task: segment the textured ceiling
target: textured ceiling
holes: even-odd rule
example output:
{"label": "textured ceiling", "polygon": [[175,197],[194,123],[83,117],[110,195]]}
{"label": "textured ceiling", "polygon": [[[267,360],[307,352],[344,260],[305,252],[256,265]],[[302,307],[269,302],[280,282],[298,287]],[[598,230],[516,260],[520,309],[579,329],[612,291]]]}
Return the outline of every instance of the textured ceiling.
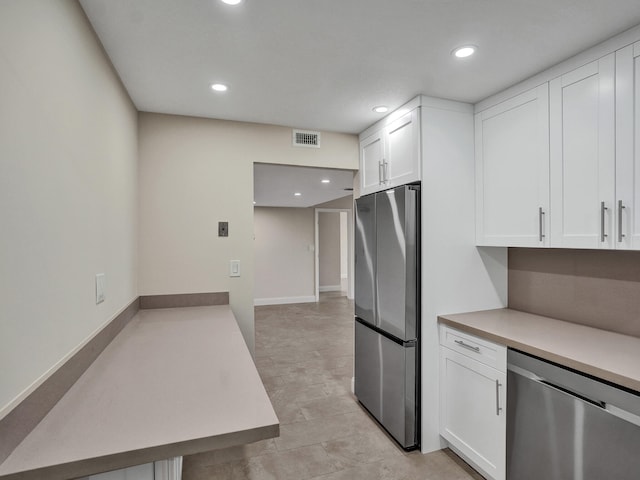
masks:
{"label": "textured ceiling", "polygon": [[[223,4],[218,0],[80,0],[83,7],[138,110],[284,125],[293,127],[352,133],[360,132],[382,116],[371,111],[374,105],[385,104],[394,109],[419,93],[468,102],[476,102],[612,36],[640,23],[640,0],[364,0],[246,0],[235,8]],[[480,46],[477,55],[465,60],[455,60],[450,53],[454,47],[470,43]],[[229,84],[229,92],[214,94],[208,86],[215,81]]]}

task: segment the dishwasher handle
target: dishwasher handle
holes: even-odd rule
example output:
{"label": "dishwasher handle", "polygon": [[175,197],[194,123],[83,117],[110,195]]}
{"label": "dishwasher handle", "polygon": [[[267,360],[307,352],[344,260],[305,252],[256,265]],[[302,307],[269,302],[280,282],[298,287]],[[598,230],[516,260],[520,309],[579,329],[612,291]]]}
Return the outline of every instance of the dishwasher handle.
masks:
{"label": "dishwasher handle", "polygon": [[606,404],[604,401],[596,400],[592,399],[581,394],[575,392],[565,387],[555,384],[544,379],[540,379],[538,380],[533,380],[546,386],[554,389],[585,402],[586,402],[603,409],[606,409]]}
{"label": "dishwasher handle", "polygon": [[508,369],[514,373],[525,377],[534,382],[556,390],[562,393],[573,397],[606,410],[606,402],[598,400],[595,400],[585,395],[572,390],[556,383],[551,382],[544,378],[518,366],[512,365],[508,365]]}

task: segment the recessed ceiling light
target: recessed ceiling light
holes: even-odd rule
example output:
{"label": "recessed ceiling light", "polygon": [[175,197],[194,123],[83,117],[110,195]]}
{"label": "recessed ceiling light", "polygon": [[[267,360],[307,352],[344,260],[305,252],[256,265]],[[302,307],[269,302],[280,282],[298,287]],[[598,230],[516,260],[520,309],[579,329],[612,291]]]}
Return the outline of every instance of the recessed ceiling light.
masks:
{"label": "recessed ceiling light", "polygon": [[253,205],[256,205],[256,201],[253,201]]}
{"label": "recessed ceiling light", "polygon": [[322,179],[321,182],[322,183],[326,184],[330,183],[330,179]]}
{"label": "recessed ceiling light", "polygon": [[216,83],[211,85],[212,90],[219,92],[223,92],[228,90],[228,89],[227,85],[218,83]]}
{"label": "recessed ceiling light", "polygon": [[466,45],[456,48],[452,53],[453,55],[458,58],[464,58],[468,57],[472,55],[476,52],[477,48],[476,46],[472,45]]}
{"label": "recessed ceiling light", "polygon": [[294,196],[301,196],[301,193],[300,192],[296,192],[295,191]]}
{"label": "recessed ceiling light", "polygon": [[372,110],[377,113],[385,113],[390,109],[386,106],[381,105],[379,106],[375,106]]}
{"label": "recessed ceiling light", "polygon": [[223,3],[230,5],[237,5],[243,1],[241,0],[222,0]]}

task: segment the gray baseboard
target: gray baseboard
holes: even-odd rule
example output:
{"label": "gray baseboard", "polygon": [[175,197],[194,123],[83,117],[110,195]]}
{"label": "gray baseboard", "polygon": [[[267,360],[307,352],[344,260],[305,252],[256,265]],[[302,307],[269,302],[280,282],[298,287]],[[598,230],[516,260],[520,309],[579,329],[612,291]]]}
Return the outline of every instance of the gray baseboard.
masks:
{"label": "gray baseboard", "polygon": [[200,306],[229,305],[229,292],[207,292],[205,293],[178,294],[160,295],[154,295],[140,296],[140,309],[171,308]]}

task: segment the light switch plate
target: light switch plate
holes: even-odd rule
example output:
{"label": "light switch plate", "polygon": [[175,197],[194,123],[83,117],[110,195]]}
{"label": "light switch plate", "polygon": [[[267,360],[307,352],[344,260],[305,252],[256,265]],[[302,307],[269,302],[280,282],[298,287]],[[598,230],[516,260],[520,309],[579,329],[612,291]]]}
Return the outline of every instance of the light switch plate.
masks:
{"label": "light switch plate", "polygon": [[232,277],[240,277],[240,261],[238,260],[231,260],[230,263],[230,271],[229,276]]}
{"label": "light switch plate", "polygon": [[99,304],[105,301],[106,293],[105,295],[106,281],[104,272],[96,275],[96,304]]}

